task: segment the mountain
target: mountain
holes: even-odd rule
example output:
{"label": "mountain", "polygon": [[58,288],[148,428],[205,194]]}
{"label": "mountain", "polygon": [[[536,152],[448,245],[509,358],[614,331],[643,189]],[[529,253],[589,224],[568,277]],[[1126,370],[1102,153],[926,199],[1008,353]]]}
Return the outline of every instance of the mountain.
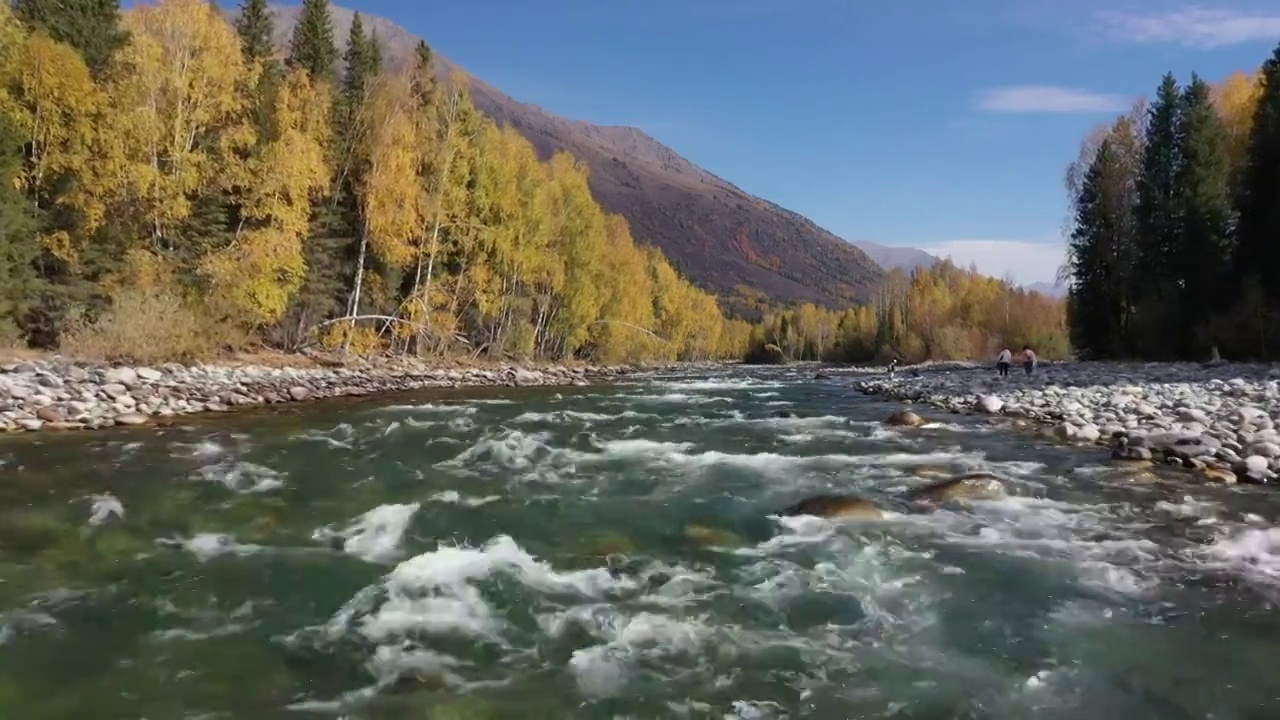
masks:
{"label": "mountain", "polygon": [[920,249],[908,247],[882,245],[868,241],[851,241],[851,243],[863,251],[874,261],[885,270],[901,269],[908,272],[919,267],[928,268],[939,262],[940,259]]}
{"label": "mountain", "polygon": [[[470,78],[474,105],[496,122],[512,126],[527,138],[544,159],[565,150],[589,166],[591,191],[606,210],[626,217],[637,240],[655,245],[693,282],[721,296],[730,308],[745,311],[735,300],[743,285],[766,296],[772,303],[812,302],[837,308],[868,299],[884,272],[868,254],[798,214],[750,194],[693,163],[635,127],[602,126],[557,116],[535,105],[518,101],[478,79]],[[366,27],[377,33],[387,59],[394,64],[408,64],[419,38],[387,19],[361,16]],[[276,42],[286,48],[299,12],[298,6],[271,5],[276,19]],[[353,14],[350,10],[333,7],[334,36],[345,44]],[[446,77],[458,67],[437,54],[437,71]]]}
{"label": "mountain", "polygon": [[1065,285],[1056,283],[1042,282],[1036,282],[1024,286],[1024,289],[1042,294],[1054,298],[1062,298],[1067,295],[1068,289]]}

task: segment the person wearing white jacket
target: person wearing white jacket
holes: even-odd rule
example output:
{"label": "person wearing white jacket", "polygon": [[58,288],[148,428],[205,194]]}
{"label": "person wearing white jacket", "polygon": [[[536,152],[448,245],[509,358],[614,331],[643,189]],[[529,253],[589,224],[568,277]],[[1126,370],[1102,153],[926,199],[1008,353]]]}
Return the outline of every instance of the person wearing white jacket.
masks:
{"label": "person wearing white jacket", "polygon": [[1004,378],[1008,376],[1012,360],[1012,354],[1009,348],[1005,348],[998,353],[997,362],[997,369],[1000,376]]}

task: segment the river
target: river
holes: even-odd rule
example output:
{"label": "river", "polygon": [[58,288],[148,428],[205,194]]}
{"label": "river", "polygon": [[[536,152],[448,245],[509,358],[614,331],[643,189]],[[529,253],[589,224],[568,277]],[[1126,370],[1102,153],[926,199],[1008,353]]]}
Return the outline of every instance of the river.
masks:
{"label": "river", "polygon": [[[1262,487],[1220,488],[1108,469],[1106,452],[1056,446],[981,418],[950,416],[922,429],[888,429],[878,422],[900,405],[860,396],[839,382],[812,381],[813,369],[732,369],[720,373],[639,377],[611,387],[455,390],[185,420],[180,426],[4,438],[0,456],[0,717],[57,719],[496,718],[1090,718],[1264,718],[1280,706],[1280,530],[1280,494]],[[1004,479],[1011,497],[920,513],[903,494],[931,473],[986,469]],[[778,517],[777,511],[810,494],[856,492],[897,513],[882,521]]]}

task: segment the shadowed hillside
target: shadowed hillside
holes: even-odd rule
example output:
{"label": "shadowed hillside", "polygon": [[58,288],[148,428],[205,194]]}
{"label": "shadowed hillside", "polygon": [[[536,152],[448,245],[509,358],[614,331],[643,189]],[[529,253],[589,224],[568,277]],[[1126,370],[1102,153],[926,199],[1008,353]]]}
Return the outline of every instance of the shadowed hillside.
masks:
{"label": "shadowed hillside", "polygon": [[[472,78],[473,99],[477,107],[496,121],[517,128],[545,158],[557,151],[566,150],[591,167],[590,187],[603,208],[627,217],[637,240],[657,245],[690,280],[720,295],[732,309],[735,286],[744,285],[762,292],[772,302],[813,302],[840,308],[867,298],[884,273],[866,253],[797,214],[749,194],[692,163],[636,128],[598,125],[558,117],[534,105],[519,102],[478,79]],[[406,62],[419,38],[384,18],[368,17],[364,25],[376,32],[390,63]],[[295,6],[273,6],[277,19],[277,44],[286,47],[299,9]],[[347,9],[333,8],[335,37],[345,42],[353,13]],[[458,68],[442,57],[438,60],[440,73],[447,74]]]}

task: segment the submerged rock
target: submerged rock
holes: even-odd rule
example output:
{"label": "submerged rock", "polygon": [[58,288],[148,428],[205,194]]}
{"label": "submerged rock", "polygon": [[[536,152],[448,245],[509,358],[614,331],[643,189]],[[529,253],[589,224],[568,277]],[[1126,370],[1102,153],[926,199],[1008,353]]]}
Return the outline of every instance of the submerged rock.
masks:
{"label": "submerged rock", "polygon": [[744,544],[743,539],[737,534],[727,530],[696,524],[690,524],[685,527],[684,534],[685,539],[702,547],[737,547]]}
{"label": "submerged rock", "polygon": [[1207,465],[1202,468],[1196,470],[1196,474],[1200,477],[1211,482],[1233,485],[1239,482],[1236,474],[1233,470],[1216,465]]}
{"label": "submerged rock", "polygon": [[918,499],[925,499],[935,502],[981,499],[996,499],[1007,496],[1008,492],[1002,481],[992,473],[976,472],[958,476],[930,484],[914,491],[913,496]]}
{"label": "submerged rock", "polygon": [[902,427],[917,427],[926,424],[926,420],[912,411],[908,410],[901,410],[890,415],[885,421],[886,425]]}
{"label": "submerged rock", "polygon": [[784,509],[780,514],[787,516],[808,515],[827,518],[860,518],[879,519],[884,517],[884,512],[868,499],[850,495],[818,495],[800,501]]}

